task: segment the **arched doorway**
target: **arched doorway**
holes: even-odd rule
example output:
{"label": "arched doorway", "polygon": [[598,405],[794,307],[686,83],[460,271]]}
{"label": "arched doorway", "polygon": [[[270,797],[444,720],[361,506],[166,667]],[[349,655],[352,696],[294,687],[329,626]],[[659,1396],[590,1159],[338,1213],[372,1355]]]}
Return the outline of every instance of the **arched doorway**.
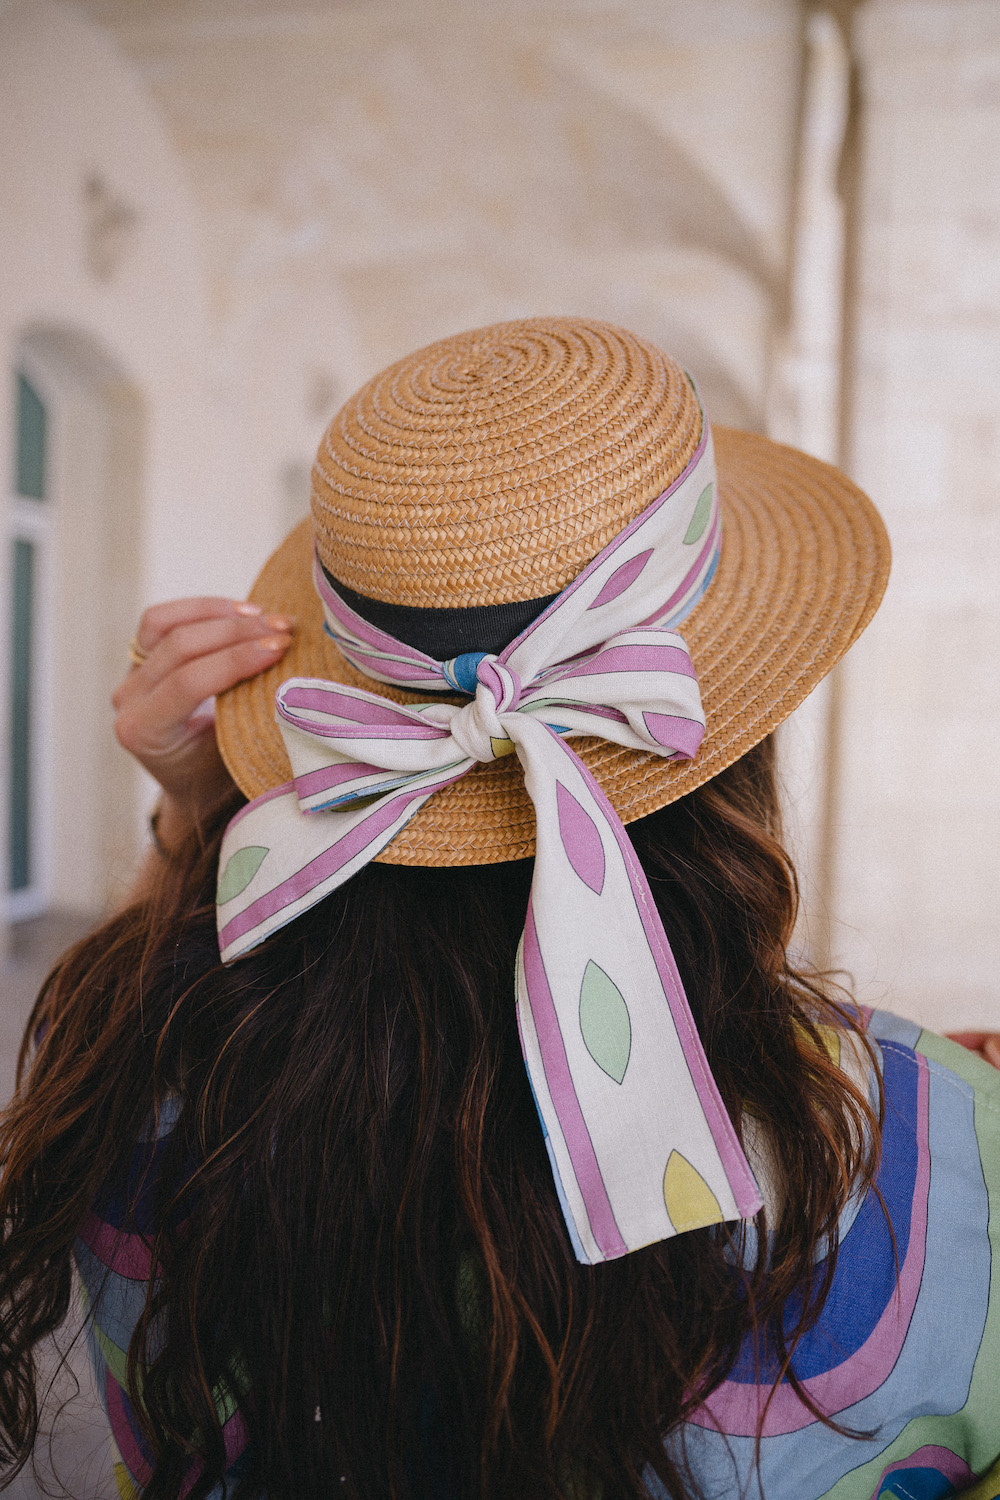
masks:
{"label": "arched doorway", "polygon": [[14,484],[8,507],[9,644],[7,917],[12,923],[51,912],[87,919],[105,911],[136,842],[138,779],[112,737],[109,697],[122,669],[123,651],[136,615],[140,514],[141,410],[137,393],[95,341],[65,329],[34,329],[21,340],[13,380]]}

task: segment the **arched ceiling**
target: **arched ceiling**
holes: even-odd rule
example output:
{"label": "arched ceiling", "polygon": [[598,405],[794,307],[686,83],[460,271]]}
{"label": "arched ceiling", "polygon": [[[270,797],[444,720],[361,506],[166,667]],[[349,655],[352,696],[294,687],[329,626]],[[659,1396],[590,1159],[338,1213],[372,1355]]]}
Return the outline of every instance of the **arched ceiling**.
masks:
{"label": "arched ceiling", "polygon": [[210,209],[290,214],[331,236],[342,254],[383,252],[388,235],[402,248],[418,248],[432,237],[442,249],[501,236],[546,244],[555,239],[582,247],[693,244],[727,256],[764,281],[771,273],[754,232],[722,189],[676,140],[574,71],[566,51],[555,46],[573,26],[540,23],[548,7],[538,4],[530,28],[498,24],[494,15],[470,4],[441,7],[334,6],[318,17],[291,5],[249,0],[199,7],[176,0],[148,0],[139,13],[121,0],[83,0],[90,12],[112,27],[143,70]]}
{"label": "arched ceiling", "polygon": [[[339,361],[348,382],[420,342],[468,323],[540,311],[628,312],[640,331],[666,330],[703,356],[702,383],[717,386],[727,414],[758,426],[762,418],[764,357],[782,272],[774,253],[782,225],[761,231],[771,200],[761,192],[756,224],[689,131],[671,129],[649,104],[657,89],[683,95],[693,63],[689,37],[670,35],[696,9],[710,39],[715,25],[732,95],[734,47],[742,34],[776,48],[794,45],[797,0],[675,0],[668,6],[626,0],[598,14],[585,0],[543,0],[502,10],[465,0],[374,0],[312,8],[287,0],[101,0],[75,0],[121,42],[162,111],[202,209],[217,316],[245,341],[299,323],[295,292],[338,283],[336,322],[341,343],[358,352]],[[761,85],[743,78],[746,131],[754,131],[753,112],[781,111],[790,132],[795,101],[760,98]],[[626,62],[637,56],[644,66],[630,84]],[[741,354],[729,330],[752,346]]]}

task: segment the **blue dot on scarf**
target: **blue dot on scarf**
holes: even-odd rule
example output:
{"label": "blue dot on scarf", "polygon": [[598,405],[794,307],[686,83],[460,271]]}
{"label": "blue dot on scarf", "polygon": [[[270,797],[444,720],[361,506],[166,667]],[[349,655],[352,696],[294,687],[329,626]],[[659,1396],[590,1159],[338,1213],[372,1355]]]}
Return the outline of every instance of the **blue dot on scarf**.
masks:
{"label": "blue dot on scarf", "polygon": [[477,689],[477,667],[488,653],[484,652],[468,652],[462,654],[445,664],[445,675],[459,690],[473,696]]}

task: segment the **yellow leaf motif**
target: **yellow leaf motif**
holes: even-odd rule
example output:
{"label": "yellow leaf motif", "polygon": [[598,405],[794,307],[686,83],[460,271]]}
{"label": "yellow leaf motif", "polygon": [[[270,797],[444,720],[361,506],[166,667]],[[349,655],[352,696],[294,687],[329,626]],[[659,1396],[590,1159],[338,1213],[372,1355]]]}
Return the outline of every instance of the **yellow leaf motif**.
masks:
{"label": "yellow leaf motif", "polygon": [[141,1500],[140,1493],[132,1481],[124,1463],[119,1460],[114,1463],[113,1468],[116,1486],[120,1500]]}
{"label": "yellow leaf motif", "polygon": [[839,1067],[841,1063],[841,1041],[839,1033],[834,1027],[823,1025],[817,1025],[817,1030],[827,1052],[835,1066]]}
{"label": "yellow leaf motif", "polygon": [[[841,1067],[841,1039],[839,1031],[833,1026],[816,1023],[815,1028],[820,1043],[835,1066]],[[798,1037],[807,1049],[813,1049],[815,1044],[811,1035],[803,1026],[796,1022],[794,1028]]]}
{"label": "yellow leaf motif", "polygon": [[670,1154],[665,1171],[663,1185],[664,1201],[673,1227],[679,1233],[713,1223],[723,1222],[724,1216],[715,1195],[700,1174],[680,1152],[674,1150]]}
{"label": "yellow leaf motif", "polygon": [[500,758],[513,753],[515,748],[513,742],[508,738],[503,738],[491,736],[491,746],[495,757]]}

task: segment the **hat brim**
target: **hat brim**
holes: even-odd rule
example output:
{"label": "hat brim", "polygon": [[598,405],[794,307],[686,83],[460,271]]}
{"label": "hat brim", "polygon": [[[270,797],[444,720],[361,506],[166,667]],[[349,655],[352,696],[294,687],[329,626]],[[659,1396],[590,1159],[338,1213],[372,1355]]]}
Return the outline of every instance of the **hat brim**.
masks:
{"label": "hat brim", "polygon": [[[753,433],[713,427],[723,530],[720,562],[711,586],[681,626],[701,687],[708,731],[695,758],[675,763],[594,737],[575,738],[571,743],[626,824],[663,807],[723,771],[782,722],[841,658],[870,620],[886,590],[891,547],[875,506],[841,472],[813,458]],[[267,611],[291,614],[299,620],[295,637],[281,662],[218,698],[216,730],[223,759],[239,788],[251,799],[289,780],[291,771],[274,715],[274,696],[279,684],[291,676],[316,677],[366,688],[402,702],[427,699],[369,679],[348,664],[323,628],[323,613],[312,582],[312,526],[308,519],[294,530],[264,566],[249,596]],[[479,766],[428,801],[377,858],[384,863],[444,866],[482,864],[529,857],[534,853],[535,817],[515,756]]]}

